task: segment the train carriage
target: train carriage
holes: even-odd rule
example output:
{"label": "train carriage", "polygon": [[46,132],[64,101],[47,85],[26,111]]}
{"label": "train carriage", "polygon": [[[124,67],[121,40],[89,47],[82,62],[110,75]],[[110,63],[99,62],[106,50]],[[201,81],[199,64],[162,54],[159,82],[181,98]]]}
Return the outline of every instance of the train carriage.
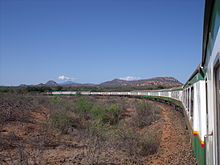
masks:
{"label": "train carriage", "polygon": [[204,26],[203,47],[202,64],[205,74],[205,78],[206,84],[205,83],[207,93],[206,97],[207,103],[207,107],[206,111],[207,115],[207,121],[206,125],[207,129],[207,135],[205,136],[206,152],[205,151],[206,164],[212,164],[216,165],[220,164],[220,96],[219,91],[220,87],[219,83],[220,77],[219,75],[220,71],[220,17],[220,0],[207,0],[206,3],[205,15]]}
{"label": "train carriage", "polygon": [[195,153],[198,163],[199,164],[205,164],[205,144],[204,140],[207,133],[206,124],[206,98],[205,100],[206,93],[204,75],[202,68],[199,66],[192,75],[186,83],[183,88],[183,94],[182,101],[184,108],[184,112],[187,119],[187,124],[190,131],[193,149]]}

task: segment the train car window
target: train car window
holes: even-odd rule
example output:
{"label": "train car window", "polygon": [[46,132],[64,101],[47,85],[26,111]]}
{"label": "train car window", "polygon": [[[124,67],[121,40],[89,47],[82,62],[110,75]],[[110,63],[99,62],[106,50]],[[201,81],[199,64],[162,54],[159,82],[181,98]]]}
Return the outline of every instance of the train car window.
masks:
{"label": "train car window", "polygon": [[194,88],[192,86],[191,91],[191,105],[190,112],[190,116],[193,117],[193,112],[194,98]]}
{"label": "train car window", "polygon": [[186,89],[186,110],[188,110],[188,89]]}
{"label": "train car window", "polygon": [[188,112],[189,114],[190,104],[190,97],[189,99],[190,95],[190,90],[189,87],[187,91],[188,91],[187,100],[187,104]]}
{"label": "train car window", "polygon": [[208,121],[209,123],[208,116],[209,116],[208,113],[208,89],[207,80],[206,78],[205,84],[206,98],[206,118],[207,122],[205,123],[207,123],[206,128],[207,126],[207,132],[209,129]]}
{"label": "train car window", "polygon": [[218,66],[217,70],[216,68],[215,77],[215,87],[216,103],[216,115],[217,119],[216,117],[217,134],[217,144],[218,160],[220,163],[220,66]]}

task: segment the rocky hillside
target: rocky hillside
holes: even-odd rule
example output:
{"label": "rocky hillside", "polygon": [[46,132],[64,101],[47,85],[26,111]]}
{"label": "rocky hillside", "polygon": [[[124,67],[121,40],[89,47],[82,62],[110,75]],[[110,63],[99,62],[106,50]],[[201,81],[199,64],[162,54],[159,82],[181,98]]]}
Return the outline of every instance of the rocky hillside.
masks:
{"label": "rocky hillside", "polygon": [[58,85],[55,81],[51,80],[50,80],[44,85],[49,86],[57,86]]}
{"label": "rocky hillside", "polygon": [[168,87],[175,86],[180,86],[183,84],[176,79],[172,77],[154,77],[156,78],[145,79],[129,81],[118,79],[113,79],[115,80],[105,82],[100,84],[99,86],[106,87],[126,86],[131,87],[143,87],[160,86],[164,86]]}
{"label": "rocky hillside", "polygon": [[[115,79],[111,81],[107,81],[99,84],[93,84],[85,83],[87,84],[78,83],[70,81],[65,82],[61,83],[58,83],[52,80],[51,80],[44,84],[42,83],[37,85],[40,86],[48,86],[52,87],[56,86],[77,87],[83,87],[81,86],[88,87],[98,87],[96,88],[103,87],[134,87],[143,88],[141,87],[148,88],[152,88],[160,86],[165,87],[175,87],[183,85],[183,84],[176,79],[172,77],[153,77],[155,78],[146,79],[134,80],[130,81],[119,79]],[[19,86],[26,86],[28,85],[23,84]]]}

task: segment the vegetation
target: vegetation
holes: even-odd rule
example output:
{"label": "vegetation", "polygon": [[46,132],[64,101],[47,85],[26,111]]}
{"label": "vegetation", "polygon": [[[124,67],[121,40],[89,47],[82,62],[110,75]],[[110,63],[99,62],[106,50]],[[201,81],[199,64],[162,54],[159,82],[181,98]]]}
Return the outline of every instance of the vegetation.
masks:
{"label": "vegetation", "polygon": [[56,111],[52,111],[49,118],[50,122],[50,123],[52,127],[60,129],[63,133],[66,132],[67,132],[68,128],[69,128],[71,123],[71,119],[68,114],[67,111],[63,111],[57,110]]}
{"label": "vegetation", "polygon": [[137,107],[137,116],[134,118],[133,123],[139,127],[139,128],[143,128],[143,127],[151,125],[152,123],[160,118],[160,109],[156,106],[153,107],[153,105],[142,101],[140,102],[138,102]]}
{"label": "vegetation", "polygon": [[36,107],[33,102],[33,99],[28,97],[14,95],[0,94],[0,123],[3,123],[9,121],[15,121],[28,122],[32,122],[28,119],[30,119],[30,111],[35,109],[34,108]]}
{"label": "vegetation", "polygon": [[77,113],[85,119],[89,119],[89,114],[93,106],[93,103],[89,102],[86,98],[87,97],[78,97],[78,98],[75,105],[75,109]]}
{"label": "vegetation", "polygon": [[[6,151],[15,152],[10,156],[18,155],[14,164],[19,164],[19,161],[27,164],[31,161],[40,164],[44,164],[48,160],[43,159],[43,152],[46,151],[61,151],[56,155],[59,156],[64,151],[74,153],[75,157],[71,156],[70,163],[95,164],[141,164],[146,156],[156,153],[160,144],[159,135],[150,133],[146,134],[142,134],[142,129],[144,129],[160,118],[160,109],[157,107],[145,101],[127,98],[113,97],[95,97],[73,96],[69,97],[18,95],[0,94],[0,126],[7,132],[9,128],[15,130],[16,126],[22,123],[22,126],[17,127],[21,130],[11,131],[8,134],[0,134],[0,155],[8,155]],[[37,151],[29,150],[27,146],[34,146],[37,150],[38,155],[32,155]],[[130,117],[126,116],[128,108],[133,109]],[[0,162],[7,159],[1,157]],[[25,131],[20,134],[19,131]],[[40,115],[40,118],[35,117]],[[82,144],[82,149],[79,148]],[[13,125],[7,126],[11,123]]]}
{"label": "vegetation", "polygon": [[99,104],[96,105],[95,104],[91,110],[92,115],[93,119],[97,120],[103,123],[113,125],[118,123],[121,117],[122,113],[122,107],[116,104],[112,104],[108,106],[103,106]]}

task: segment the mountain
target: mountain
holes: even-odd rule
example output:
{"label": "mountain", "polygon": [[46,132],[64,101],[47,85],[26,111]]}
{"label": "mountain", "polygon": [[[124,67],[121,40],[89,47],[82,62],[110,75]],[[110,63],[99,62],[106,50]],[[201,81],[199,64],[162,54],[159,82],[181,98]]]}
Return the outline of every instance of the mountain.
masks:
{"label": "mountain", "polygon": [[[153,77],[155,78],[146,79],[134,80],[130,81],[119,79],[115,79],[111,81],[107,81],[99,84],[92,84],[86,83],[88,84],[76,83],[71,81],[67,81],[62,83],[56,83],[55,81],[51,80],[44,84],[39,84],[39,86],[66,86],[79,87],[83,86],[90,87],[141,87],[152,88],[160,86],[165,87],[175,87],[183,85],[183,84],[176,79],[172,77]],[[25,84],[22,84],[22,86],[25,86]]]}
{"label": "mountain", "polygon": [[115,79],[111,81],[102,82],[104,83],[99,84],[99,86],[104,87],[109,87],[124,86],[130,86],[129,83],[130,85],[131,81],[128,81],[119,79]]}
{"label": "mountain", "polygon": [[104,87],[120,87],[124,86],[131,87],[150,87],[161,86],[168,87],[179,86],[184,85],[176,79],[172,77],[153,77],[155,78],[145,79],[136,80],[128,81],[119,79],[115,79],[111,81],[107,81],[103,83],[99,84],[99,86]]}
{"label": "mountain", "polygon": [[51,80],[50,80],[44,85],[49,86],[58,86],[59,84],[58,85],[55,81]]}

